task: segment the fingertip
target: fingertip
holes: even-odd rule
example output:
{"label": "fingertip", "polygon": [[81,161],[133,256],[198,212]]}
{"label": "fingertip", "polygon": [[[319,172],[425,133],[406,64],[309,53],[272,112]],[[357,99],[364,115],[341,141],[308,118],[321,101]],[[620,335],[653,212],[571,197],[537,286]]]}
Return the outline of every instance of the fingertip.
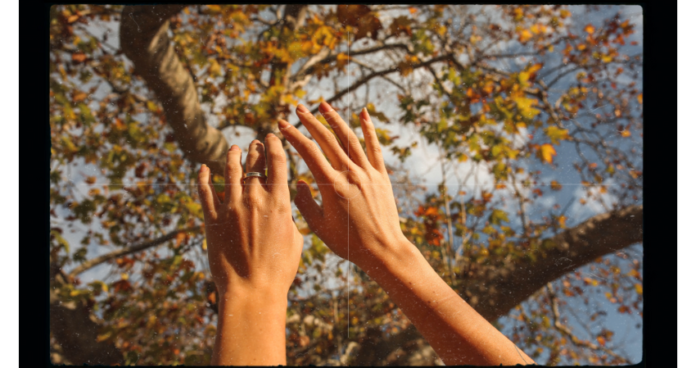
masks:
{"label": "fingertip", "polygon": [[332,108],[327,102],[323,101],[320,103],[319,110],[323,113],[327,113],[334,110]]}
{"label": "fingertip", "polygon": [[291,127],[291,124],[285,120],[283,119],[278,119],[278,124],[280,129],[283,130],[288,128]]}

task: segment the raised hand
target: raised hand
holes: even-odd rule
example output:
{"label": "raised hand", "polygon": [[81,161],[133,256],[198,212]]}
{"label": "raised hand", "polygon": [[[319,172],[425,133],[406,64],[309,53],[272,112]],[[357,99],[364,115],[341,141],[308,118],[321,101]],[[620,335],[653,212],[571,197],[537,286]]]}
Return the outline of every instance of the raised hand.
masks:
{"label": "raised hand", "polygon": [[390,181],[384,165],[380,146],[371,119],[365,109],[359,114],[367,152],[366,154],[357,137],[338,114],[325,102],[320,105],[320,110],[343,144],[343,148],[331,132],[302,105],[297,108],[297,114],[303,124],[310,132],[328,158],[328,163],[317,145],[284,120],[280,120],[279,124],[282,134],[297,150],[304,159],[318,184],[322,199],[322,208],[315,202],[306,183],[299,182],[295,202],[309,226],[336,254],[355,263],[362,268],[368,267],[394,251],[402,244],[399,240],[405,240],[400,228],[397,210]]}
{"label": "raised hand", "polygon": [[532,360],[472,308],[441,279],[414,245],[409,242],[400,230],[397,210],[374,127],[365,109],[359,114],[367,150],[365,155],[356,136],[334,110],[324,102],[319,109],[343,145],[301,104],[296,112],[303,124],[317,141],[328,158],[328,162],[315,144],[284,120],[279,121],[282,133],[304,159],[319,185],[322,201],[321,208],[313,199],[307,185],[300,183],[295,201],[311,229],[338,255],[355,263],[383,288],[414,324],[446,364],[500,365],[533,364]]}
{"label": "raised hand", "polygon": [[[303,240],[292,219],[285,153],[279,138],[270,134],[265,138],[268,149],[268,178],[250,177],[243,180],[244,172],[241,163],[241,149],[234,144],[228,152],[225,176],[225,192],[224,201],[220,201],[213,188],[209,168],[202,166],[199,175],[199,194],[202,201],[205,219],[209,265],[220,296],[217,335],[212,364],[235,365],[270,365],[285,364],[285,317],[287,306],[287,294],[298,270]],[[256,140],[250,144],[246,164],[246,171],[264,174],[266,167],[264,145]]]}

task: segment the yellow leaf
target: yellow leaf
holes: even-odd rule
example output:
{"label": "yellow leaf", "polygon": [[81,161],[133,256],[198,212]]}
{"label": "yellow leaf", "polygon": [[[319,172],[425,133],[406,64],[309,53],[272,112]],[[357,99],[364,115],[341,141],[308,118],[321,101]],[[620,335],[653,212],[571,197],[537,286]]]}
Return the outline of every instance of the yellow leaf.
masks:
{"label": "yellow leaf", "polygon": [[543,144],[540,148],[542,160],[549,163],[552,163],[553,159],[553,158],[556,154],[555,148],[552,145],[548,144]]}
{"label": "yellow leaf", "polygon": [[128,274],[124,273],[123,274],[122,272],[121,277],[123,280],[128,280]]}
{"label": "yellow leaf", "polygon": [[526,42],[533,37],[533,33],[526,29],[521,32],[520,31],[519,38],[520,42],[524,43]]}
{"label": "yellow leaf", "polygon": [[552,180],[550,186],[552,190],[560,190],[562,189],[562,185],[557,181],[556,180]]}
{"label": "yellow leaf", "polygon": [[567,219],[566,216],[562,215],[558,218],[559,225],[561,228],[565,228],[566,226],[565,224]]}
{"label": "yellow leaf", "polygon": [[643,289],[642,284],[637,284],[639,283],[635,284],[635,289],[638,294],[642,294],[643,293]]}
{"label": "yellow leaf", "polygon": [[202,244],[202,246],[201,244],[203,250],[207,250],[207,243],[206,239],[203,239]]}
{"label": "yellow leaf", "polygon": [[621,136],[624,137],[630,137],[631,135],[630,131],[626,129],[625,128],[622,132],[621,130]]}
{"label": "yellow leaf", "polygon": [[560,17],[564,19],[571,15],[571,12],[565,9],[564,9],[560,11]]}
{"label": "yellow leaf", "polygon": [[208,9],[209,8],[211,12],[220,12],[221,10],[221,6],[219,5],[208,5]]}
{"label": "yellow leaf", "polygon": [[637,98],[638,102],[642,104],[643,100],[642,93],[638,95]]}

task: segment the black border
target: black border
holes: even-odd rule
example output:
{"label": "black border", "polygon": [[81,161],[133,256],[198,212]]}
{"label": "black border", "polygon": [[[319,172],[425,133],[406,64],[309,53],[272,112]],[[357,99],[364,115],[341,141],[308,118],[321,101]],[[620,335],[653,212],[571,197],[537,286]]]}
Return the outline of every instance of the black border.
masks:
{"label": "black border", "polygon": [[[50,224],[49,212],[50,128],[46,121],[48,106],[49,38],[49,14],[51,5],[64,3],[30,2],[21,1],[20,6],[20,96],[25,97],[20,100],[20,175],[10,180],[19,180],[21,201],[20,206],[20,278],[19,293],[20,319],[20,366],[51,366],[48,347],[49,337],[49,264],[48,241]],[[667,213],[660,204],[673,203],[666,196],[667,177],[672,177],[672,156],[665,153],[671,152],[676,130],[672,125],[676,120],[676,110],[671,105],[676,102],[675,90],[668,83],[677,80],[673,49],[676,50],[675,24],[676,4],[663,1],[648,3],[611,3],[639,5],[643,7],[644,35],[644,122],[651,122],[644,125],[644,193],[643,206],[651,209],[643,222],[657,224],[666,220]],[[679,325],[664,317],[674,315],[674,289],[664,287],[675,283],[672,278],[668,280],[665,271],[674,269],[672,244],[676,244],[676,233],[661,231],[652,232],[644,228],[644,296],[643,361],[631,366],[646,367],[646,351],[654,352],[660,345],[660,353],[653,358],[657,366],[677,366],[669,363],[677,356],[670,351],[678,345],[666,339],[668,334],[663,327]],[[671,248],[662,247],[654,248],[658,244],[665,244]],[[37,95],[41,97],[42,103],[37,103]],[[652,127],[653,122],[662,124]],[[670,218],[668,223],[677,223]],[[663,221],[657,222],[658,215]]]}

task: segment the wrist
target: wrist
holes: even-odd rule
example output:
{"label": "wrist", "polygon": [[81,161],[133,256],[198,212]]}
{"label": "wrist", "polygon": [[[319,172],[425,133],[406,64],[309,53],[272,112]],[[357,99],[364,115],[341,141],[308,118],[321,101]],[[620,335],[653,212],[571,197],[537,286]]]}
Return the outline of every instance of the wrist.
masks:
{"label": "wrist", "polygon": [[287,291],[279,290],[278,288],[264,287],[254,287],[247,285],[227,282],[217,284],[218,292],[220,299],[220,304],[233,302],[237,303],[241,302],[261,305],[265,308],[274,307],[285,310],[287,307]]}
{"label": "wrist", "polygon": [[391,278],[397,275],[399,271],[414,265],[418,262],[424,259],[418,248],[409,241],[406,237],[402,235],[389,244],[381,244],[378,250],[370,260],[363,263],[360,267],[373,279],[378,282],[386,277]]}

